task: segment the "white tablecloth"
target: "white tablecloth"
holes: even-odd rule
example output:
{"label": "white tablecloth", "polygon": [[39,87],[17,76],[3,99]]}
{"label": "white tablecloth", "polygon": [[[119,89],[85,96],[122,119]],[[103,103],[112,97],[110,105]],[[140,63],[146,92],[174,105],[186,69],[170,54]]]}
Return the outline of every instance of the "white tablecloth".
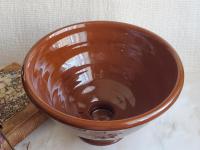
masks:
{"label": "white tablecloth", "polygon": [[[200,90],[200,29],[200,0],[73,0],[0,0],[0,67],[14,61],[21,63],[26,53],[37,40],[49,32],[58,28],[72,23],[91,20],[109,20],[120,21],[134,24],[148,29],[158,34],[168,41],[178,52],[183,62],[186,75],[186,81],[184,89],[178,100],[172,108],[166,113],[157,119],[153,121],[137,132],[132,134],[123,140],[113,146],[103,147],[103,149],[119,149],[117,150],[131,149],[144,150],[148,148],[153,150],[158,149],[177,149],[188,150],[186,149],[198,150],[200,146],[200,103],[199,99],[200,95],[199,88]],[[17,150],[26,150],[26,145],[30,140],[30,145],[29,150],[50,150],[81,149],[94,149],[94,147],[84,143],[75,136],[70,134],[62,124],[49,120],[16,147]]]}

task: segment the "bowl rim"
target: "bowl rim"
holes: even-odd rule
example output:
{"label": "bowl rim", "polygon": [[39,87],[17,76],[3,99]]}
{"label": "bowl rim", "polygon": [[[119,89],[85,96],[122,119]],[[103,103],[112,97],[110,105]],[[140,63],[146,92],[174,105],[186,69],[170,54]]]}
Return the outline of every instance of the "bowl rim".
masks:
{"label": "bowl rim", "polygon": [[[58,29],[48,34],[42,38],[30,49],[25,58],[24,61],[22,68],[22,82],[25,90],[27,94],[33,103],[37,105],[40,109],[44,111],[49,115],[55,119],[65,124],[75,127],[90,130],[106,131],[121,130],[134,127],[145,123],[150,121],[159,116],[164,112],[175,102],[181,91],[183,87],[184,79],[184,73],[183,66],[180,59],[178,55],[172,46],[166,41],[159,36],[152,32],[146,29],[131,24],[113,21],[89,21],[85,22],[82,22],[69,25]],[[174,59],[176,63],[177,67],[177,73],[178,71],[176,82],[172,90],[168,96],[158,105],[152,109],[142,114],[132,117],[122,119],[118,120],[104,121],[99,121],[91,120],[80,118],[66,114],[54,108],[49,106],[49,105],[33,92],[34,91],[30,81],[26,79],[29,74],[28,72],[29,60],[31,60],[31,55],[33,51],[39,44],[40,43],[47,39],[50,35],[58,31],[68,27],[80,24],[102,24],[100,23],[107,24],[111,24],[127,26],[128,27],[141,32],[147,35],[164,44],[168,47],[168,50]]]}

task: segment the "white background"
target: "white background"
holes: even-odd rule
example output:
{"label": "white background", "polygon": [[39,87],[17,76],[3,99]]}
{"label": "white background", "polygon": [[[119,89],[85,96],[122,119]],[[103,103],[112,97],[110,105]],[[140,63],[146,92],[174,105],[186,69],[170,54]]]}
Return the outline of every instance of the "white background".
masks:
{"label": "white background", "polygon": [[[200,87],[200,0],[0,0],[0,66],[8,64],[14,61],[22,63],[24,57],[33,44],[44,35],[60,27],[74,23],[83,21],[96,20],[109,20],[120,21],[129,23],[144,27],[158,34],[168,41],[177,51],[183,61],[186,77],[184,89],[179,99],[171,109],[163,115],[149,124],[139,131],[131,135],[113,146],[103,147],[103,149],[135,149],[140,150],[147,149],[183,149],[199,150],[200,146],[200,95],[198,91]],[[60,124],[50,120],[35,131],[24,141],[17,146],[17,150],[26,150],[26,143],[31,142],[29,150],[50,150],[54,150],[56,145],[56,150],[75,149],[93,149],[95,148],[82,142],[77,138],[66,131],[64,126]]]}

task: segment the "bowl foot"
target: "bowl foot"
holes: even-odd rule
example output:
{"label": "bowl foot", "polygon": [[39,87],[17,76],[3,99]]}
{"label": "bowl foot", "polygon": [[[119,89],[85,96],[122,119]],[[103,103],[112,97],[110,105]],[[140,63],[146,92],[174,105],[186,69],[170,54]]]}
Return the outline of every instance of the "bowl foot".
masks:
{"label": "bowl foot", "polygon": [[99,146],[104,146],[113,144],[121,140],[121,137],[120,139],[112,140],[95,140],[87,139],[80,137],[84,142],[94,145]]}

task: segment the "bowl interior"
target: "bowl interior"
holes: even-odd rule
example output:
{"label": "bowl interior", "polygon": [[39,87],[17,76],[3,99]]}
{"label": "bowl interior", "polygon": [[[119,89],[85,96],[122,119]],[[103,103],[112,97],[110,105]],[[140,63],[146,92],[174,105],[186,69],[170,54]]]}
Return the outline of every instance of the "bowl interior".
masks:
{"label": "bowl interior", "polygon": [[173,56],[169,50],[169,46],[164,42],[153,36],[148,32],[136,27],[124,24],[116,23],[82,23],[63,28],[52,33],[40,40],[32,49],[28,55],[27,60],[29,66],[27,69],[28,74],[27,78],[30,82],[29,87],[33,88],[33,93],[37,95],[51,107],[67,114],[86,119],[99,120],[115,120],[132,117],[147,112],[163,102],[170,93],[175,85],[177,78],[177,66]]}

